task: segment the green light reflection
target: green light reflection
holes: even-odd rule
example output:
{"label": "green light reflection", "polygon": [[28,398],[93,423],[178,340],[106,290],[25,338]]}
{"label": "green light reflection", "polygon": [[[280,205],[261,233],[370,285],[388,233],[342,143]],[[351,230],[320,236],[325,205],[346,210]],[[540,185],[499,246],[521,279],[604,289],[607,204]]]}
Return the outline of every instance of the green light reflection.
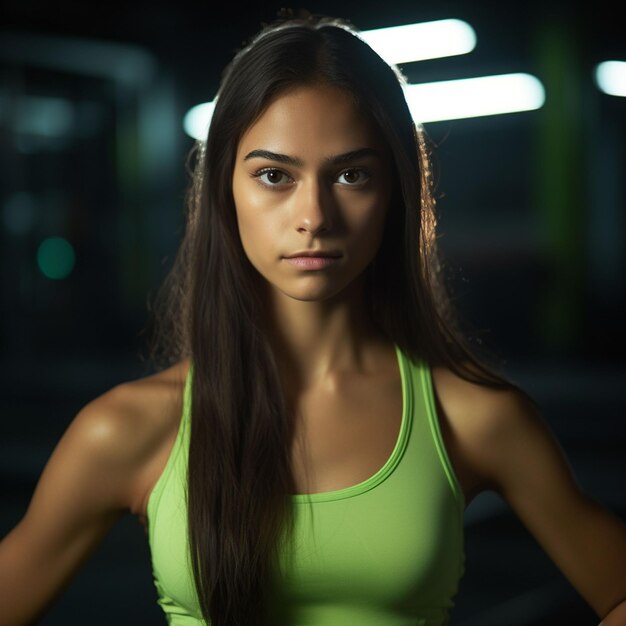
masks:
{"label": "green light reflection", "polygon": [[75,263],[75,252],[71,244],[65,239],[61,237],[51,237],[42,241],[37,250],[37,262],[39,269],[45,277],[54,280],[61,280],[67,278],[73,270]]}

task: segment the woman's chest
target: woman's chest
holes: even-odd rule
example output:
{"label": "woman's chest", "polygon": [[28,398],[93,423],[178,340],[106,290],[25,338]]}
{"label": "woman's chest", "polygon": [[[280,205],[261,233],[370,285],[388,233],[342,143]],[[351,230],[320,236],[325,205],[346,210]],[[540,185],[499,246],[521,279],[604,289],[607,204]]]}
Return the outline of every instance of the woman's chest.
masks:
{"label": "woman's chest", "polygon": [[391,454],[397,442],[403,415],[402,385],[398,376],[391,375],[381,379],[371,380],[366,377],[353,378],[332,389],[315,389],[301,395],[296,406],[295,435],[292,448],[292,466],[297,493],[312,493],[332,491],[355,485],[367,479],[383,466]]}

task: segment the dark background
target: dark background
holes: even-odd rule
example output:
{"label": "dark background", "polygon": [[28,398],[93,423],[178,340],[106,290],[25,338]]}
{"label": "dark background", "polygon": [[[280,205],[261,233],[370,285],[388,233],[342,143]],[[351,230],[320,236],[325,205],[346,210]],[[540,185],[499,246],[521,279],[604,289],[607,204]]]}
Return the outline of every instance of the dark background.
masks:
{"label": "dark background", "polygon": [[[148,302],[169,267],[180,236],[186,184],[185,159],[194,142],[182,130],[182,116],[192,105],[214,98],[223,66],[263,22],[271,21],[282,4],[198,3],[4,0],[0,38],[0,424],[1,535],[7,533],[24,512],[37,479],[58,438],[81,406],[117,383],[149,373],[150,365],[141,359]],[[436,146],[441,240],[455,302],[475,330],[475,340],[496,353],[508,375],[535,397],[566,452],[579,482],[598,500],[626,520],[624,304],[626,291],[625,216],[626,99],[600,94],[591,77],[595,63],[609,59],[626,60],[626,37],[612,7],[595,2],[577,9],[570,3],[415,2],[392,0],[385,2],[312,2],[292,7],[348,18],[361,30],[452,17],[467,20],[477,32],[477,47],[468,55],[402,66],[409,80],[417,82],[524,71],[538,76],[546,88],[546,106],[536,111],[425,125]],[[451,624],[462,626],[594,625],[598,621],[497,496],[484,493],[467,511],[467,568]],[[137,521],[128,516],[114,530],[42,624],[164,624],[155,600],[146,541]],[[67,279],[50,280],[38,268],[37,251],[48,237],[64,237],[75,249],[75,264]]]}

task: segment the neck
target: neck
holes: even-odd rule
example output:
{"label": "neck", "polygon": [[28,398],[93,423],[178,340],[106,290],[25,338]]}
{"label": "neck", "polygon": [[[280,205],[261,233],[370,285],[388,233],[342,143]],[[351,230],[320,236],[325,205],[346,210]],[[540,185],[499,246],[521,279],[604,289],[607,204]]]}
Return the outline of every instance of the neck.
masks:
{"label": "neck", "polygon": [[308,388],[318,385],[333,385],[344,374],[350,372],[363,372],[374,369],[380,350],[389,343],[371,321],[364,297],[364,281],[357,281],[338,296],[322,301],[299,301],[273,290],[267,294],[268,332],[284,380],[293,388]]}

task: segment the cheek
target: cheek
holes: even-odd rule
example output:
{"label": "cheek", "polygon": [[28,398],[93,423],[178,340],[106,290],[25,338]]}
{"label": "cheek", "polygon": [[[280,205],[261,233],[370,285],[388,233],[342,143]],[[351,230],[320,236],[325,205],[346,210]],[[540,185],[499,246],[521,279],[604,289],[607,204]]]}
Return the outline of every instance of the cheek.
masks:
{"label": "cheek", "polygon": [[240,237],[244,251],[251,263],[257,267],[273,252],[278,225],[275,221],[275,212],[268,211],[264,203],[259,201],[258,194],[234,191],[234,197],[237,221]]}
{"label": "cheek", "polygon": [[248,181],[242,180],[241,175],[235,175],[233,182],[233,196],[236,214],[236,218],[240,236],[244,248],[248,253],[248,248],[251,243],[251,235],[255,233],[259,224],[258,216],[260,212],[256,198],[254,194],[250,193]]}
{"label": "cheek", "polygon": [[247,211],[248,207],[239,205],[237,212],[237,220],[241,242],[247,256],[252,261],[254,256],[256,256],[256,251],[263,248],[262,238],[262,233],[260,232],[258,220],[255,220],[255,214],[251,211]]}
{"label": "cheek", "polygon": [[355,235],[355,241],[364,254],[369,253],[373,247],[377,247],[381,240],[385,223],[388,208],[386,202],[382,201],[375,204],[375,205],[354,213],[349,228]]}

